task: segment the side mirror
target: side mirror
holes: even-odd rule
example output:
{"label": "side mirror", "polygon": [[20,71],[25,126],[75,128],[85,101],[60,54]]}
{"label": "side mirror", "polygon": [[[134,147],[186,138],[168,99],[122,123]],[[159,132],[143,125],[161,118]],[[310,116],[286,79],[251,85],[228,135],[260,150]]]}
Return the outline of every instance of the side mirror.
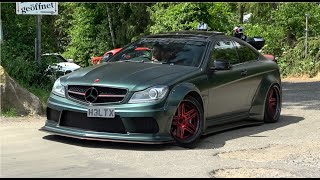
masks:
{"label": "side mirror", "polygon": [[209,68],[212,70],[227,70],[231,68],[229,61],[223,60],[215,60],[214,62],[214,66]]}
{"label": "side mirror", "polygon": [[67,59],[68,62],[73,63],[75,61],[72,59]]}

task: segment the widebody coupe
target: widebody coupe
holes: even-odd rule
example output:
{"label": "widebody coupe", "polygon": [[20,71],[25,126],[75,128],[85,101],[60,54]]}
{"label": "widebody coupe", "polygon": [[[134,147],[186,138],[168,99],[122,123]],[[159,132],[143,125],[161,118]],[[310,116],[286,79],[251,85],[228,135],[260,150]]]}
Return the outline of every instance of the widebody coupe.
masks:
{"label": "widebody coupe", "polygon": [[[81,69],[61,77],[54,84],[47,106],[47,119],[44,126],[40,130],[59,135],[82,139],[153,144],[175,142],[178,146],[187,147],[195,147],[201,136],[211,133],[247,125],[260,124],[266,122],[277,122],[280,116],[282,91],[279,69],[277,63],[260,54],[253,46],[240,39],[228,36],[220,32],[204,31],[180,31],[149,35],[129,44],[107,62]],[[138,46],[150,49],[151,54],[135,53]]]}

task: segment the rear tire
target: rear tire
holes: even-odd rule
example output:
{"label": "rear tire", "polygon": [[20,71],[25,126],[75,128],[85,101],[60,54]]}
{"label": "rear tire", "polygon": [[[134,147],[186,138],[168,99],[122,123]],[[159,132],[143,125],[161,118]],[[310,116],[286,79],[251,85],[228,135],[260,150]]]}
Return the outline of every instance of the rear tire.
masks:
{"label": "rear tire", "polygon": [[171,128],[170,132],[175,141],[178,146],[186,148],[195,148],[198,141],[202,133],[203,125],[203,111],[202,107],[198,101],[194,98],[191,96],[186,96],[180,103],[174,116],[173,116]]}
{"label": "rear tire", "polygon": [[266,99],[264,117],[264,122],[269,123],[273,123],[278,121],[280,117],[281,109],[281,96],[280,89],[278,85],[272,85],[267,94]]}

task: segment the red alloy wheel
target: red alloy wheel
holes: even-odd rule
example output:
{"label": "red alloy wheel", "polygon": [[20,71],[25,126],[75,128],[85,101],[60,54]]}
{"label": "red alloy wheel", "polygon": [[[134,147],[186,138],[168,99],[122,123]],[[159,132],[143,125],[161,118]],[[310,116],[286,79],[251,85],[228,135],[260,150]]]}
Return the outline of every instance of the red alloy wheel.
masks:
{"label": "red alloy wheel", "polygon": [[179,106],[173,118],[171,129],[171,133],[174,137],[176,139],[181,140],[185,140],[190,138],[194,136],[197,132],[199,128],[199,122],[200,118],[198,109],[192,102],[188,101],[182,101]]}
{"label": "red alloy wheel", "polygon": [[278,97],[280,97],[279,93],[278,88],[274,87],[271,89],[270,90],[268,96],[268,115],[274,119],[277,114],[279,110],[279,104],[280,98]]}

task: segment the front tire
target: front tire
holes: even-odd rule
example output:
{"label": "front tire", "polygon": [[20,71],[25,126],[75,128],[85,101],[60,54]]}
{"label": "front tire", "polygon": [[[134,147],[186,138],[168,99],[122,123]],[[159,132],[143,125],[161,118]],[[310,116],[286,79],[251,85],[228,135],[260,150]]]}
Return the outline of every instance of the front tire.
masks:
{"label": "front tire", "polygon": [[202,107],[198,101],[194,98],[191,96],[186,96],[186,98],[181,101],[174,116],[173,116],[171,128],[170,132],[175,141],[178,146],[188,148],[195,148],[198,141],[202,133],[203,125],[203,111]]}
{"label": "front tire", "polygon": [[273,85],[269,90],[266,97],[265,109],[264,118],[264,122],[269,123],[273,123],[278,121],[280,117],[281,109],[281,95],[279,86],[275,85]]}

